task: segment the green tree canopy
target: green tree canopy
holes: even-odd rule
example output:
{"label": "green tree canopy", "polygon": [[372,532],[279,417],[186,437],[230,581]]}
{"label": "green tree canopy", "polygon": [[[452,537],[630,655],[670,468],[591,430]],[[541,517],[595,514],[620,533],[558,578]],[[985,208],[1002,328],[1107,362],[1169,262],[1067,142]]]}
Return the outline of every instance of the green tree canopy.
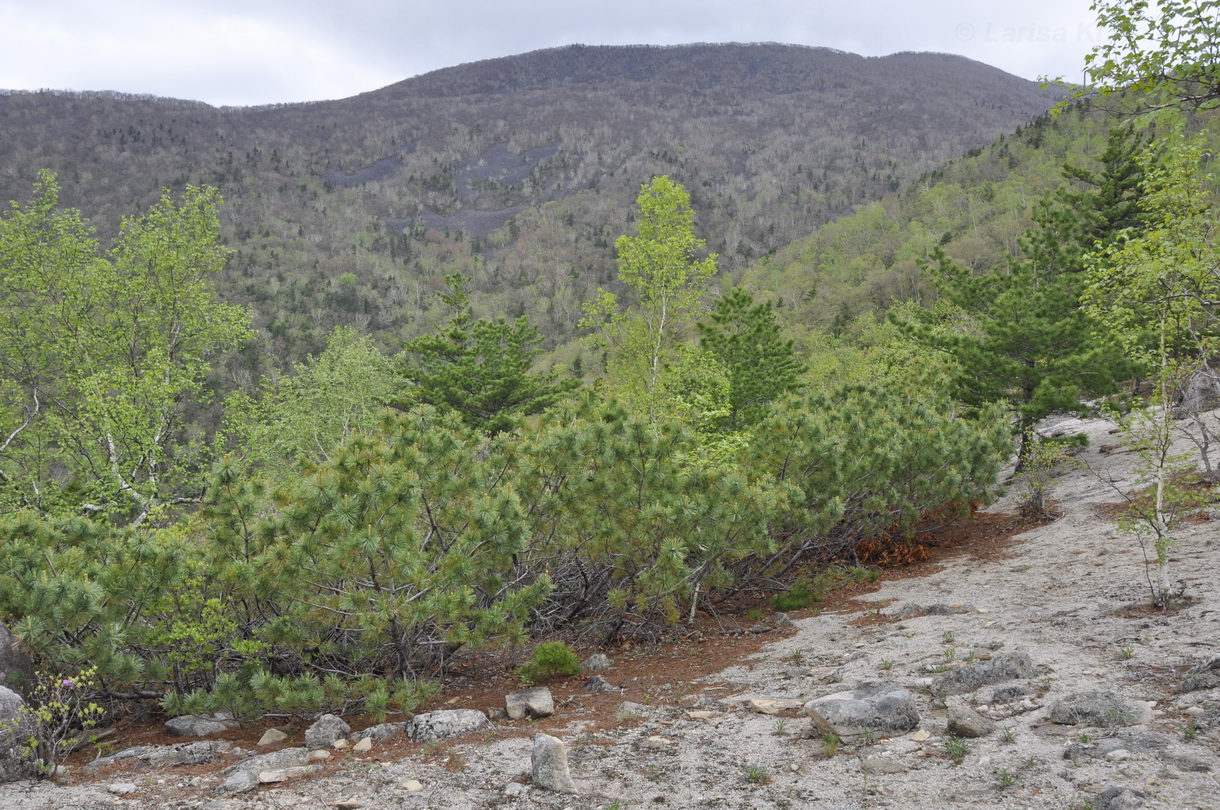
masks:
{"label": "green tree canopy", "polygon": [[[1139,535],[1151,535],[1157,578],[1149,577],[1154,605],[1167,607],[1172,595],[1169,568],[1172,533],[1185,508],[1195,501],[1194,495],[1177,485],[1178,472],[1193,472],[1195,465],[1174,452],[1175,410],[1183,383],[1220,352],[1220,247],[1217,243],[1217,218],[1207,188],[1214,179],[1202,177],[1203,150],[1199,141],[1179,140],[1170,143],[1162,161],[1158,153],[1147,153],[1145,185],[1149,217],[1145,229],[1125,232],[1122,239],[1099,249],[1090,261],[1090,284],[1085,297],[1087,311],[1104,327],[1119,335],[1126,352],[1147,372],[1155,386],[1150,404],[1128,424],[1133,446],[1144,462],[1142,474],[1152,487],[1151,503],[1133,503],[1121,526]],[[1200,419],[1201,436],[1196,437],[1207,473],[1212,474],[1209,451],[1214,439],[1209,426]]]}
{"label": "green tree canopy", "polygon": [[1023,238],[1023,256],[1013,258],[1007,271],[975,275],[935,250],[934,282],[952,308],[949,321],[939,321],[925,310],[921,319],[900,321],[901,325],[917,340],[949,353],[956,361],[955,397],[974,406],[1007,400],[1022,438],[1020,457],[1025,460],[1035,424],[1050,413],[1086,410],[1083,398],[1108,393],[1131,371],[1111,334],[1097,328],[1080,307],[1080,296],[1086,282],[1085,257],[1097,243],[1106,244],[1140,221],[1139,186],[1143,171],[1137,159],[1142,142],[1130,129],[1115,129],[1101,158],[1101,172],[1095,173],[1068,166],[1064,175],[1080,184],[1046,197],[1036,206],[1034,227]]}
{"label": "green tree canopy", "polygon": [[42,172],[29,205],[15,204],[0,220],[0,502],[48,513],[88,509],[118,521],[142,521],[155,509],[199,491],[203,445],[185,435],[184,408],[207,399],[203,379],[215,354],[238,343],[248,335],[248,312],[218,301],[211,279],[223,266],[228,252],[217,243],[219,195],[215,189],[188,187],[177,202],[166,193],[146,216],[125,218],[113,248],[105,255],[78,211],[58,209],[58,185],[52,172]]}
{"label": "green tree canopy", "polygon": [[710,353],[727,372],[730,387],[728,397],[730,429],[735,430],[755,424],[765,415],[769,405],[797,387],[797,378],[806,368],[796,358],[792,340],[785,340],[781,337],[782,327],[770,301],[755,305],[752,295],[738,286],[718,299],[711,315],[711,323],[698,323],[702,348]]}
{"label": "green tree canopy", "polygon": [[1136,91],[1130,96],[1144,110],[1143,119],[1147,122],[1171,120],[1182,111],[1211,109],[1220,103],[1220,1],[1209,0],[1095,0],[1091,8],[1097,13],[1098,25],[1109,30],[1108,38],[1085,56],[1086,71],[1094,86],[1081,92],[1097,92],[1106,95],[1126,90]]}
{"label": "green tree canopy", "polygon": [[[642,187],[637,199],[637,235],[622,235],[616,242],[619,278],[631,289],[634,307],[621,312],[616,296],[599,288],[598,300],[587,305],[582,327],[600,329],[600,338],[608,347],[610,354],[607,371],[609,389],[652,424],[677,405],[678,390],[689,384],[689,379],[678,379],[671,373],[679,357],[678,348],[698,318],[698,306],[709,278],[717,272],[715,254],[699,259],[705,243],[694,234],[694,215],[688,194],[681,184],[661,175]],[[700,365],[687,361],[687,368]]]}
{"label": "green tree canopy", "polygon": [[401,374],[414,386],[403,398],[429,404],[442,409],[455,411],[468,426],[492,434],[510,429],[520,417],[541,412],[579,386],[579,381],[572,379],[559,380],[557,372],[541,375],[530,373],[533,362],[541,352],[541,338],[535,326],[524,316],[511,323],[503,319],[474,319],[465,286],[468,280],[457,273],[445,278],[449,289],[440,296],[452,312],[449,322],[435,333],[423,336],[406,344],[400,359]]}
{"label": "green tree canopy", "polygon": [[391,359],[385,356],[368,336],[362,336],[349,327],[341,327],[329,335],[324,353],[296,366],[292,374],[265,381],[261,397],[255,401],[244,392],[233,393],[225,402],[223,449],[242,456],[245,463],[279,478],[299,468],[301,461],[325,462],[351,434],[372,432],[378,422],[379,413],[399,393],[402,384]]}

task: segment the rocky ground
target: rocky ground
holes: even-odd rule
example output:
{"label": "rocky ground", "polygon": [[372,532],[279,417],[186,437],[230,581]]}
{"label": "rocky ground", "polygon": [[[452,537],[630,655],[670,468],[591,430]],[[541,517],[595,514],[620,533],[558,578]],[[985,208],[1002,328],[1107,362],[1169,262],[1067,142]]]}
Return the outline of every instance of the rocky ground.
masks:
{"label": "rocky ground", "polygon": [[[645,683],[618,662],[602,675],[613,691],[593,692],[582,677],[555,686],[555,715],[541,720],[501,720],[472,733],[424,745],[403,736],[335,749],[308,761],[299,732],[277,745],[257,747],[261,727],[194,744],[205,764],[170,764],[178,748],[161,748],[151,761],[134,757],[92,768],[76,763],[65,781],[0,785],[0,807],[33,810],[69,808],[589,808],[970,808],[1212,808],[1220,806],[1220,687],[1180,691],[1192,668],[1220,653],[1220,515],[1209,514],[1181,532],[1171,565],[1189,600],[1172,612],[1147,611],[1147,566],[1138,544],[1114,529],[1112,479],[1125,490],[1134,486],[1135,460],[1100,421],[1063,423],[1060,429],[1089,432],[1091,446],[1056,483],[1053,496],[1062,517],[1017,535],[996,554],[962,553],[922,569],[923,576],[893,577],[849,606],[809,615],[759,638],[768,641],[716,674],[688,680],[679,650],[670,650]],[[907,689],[914,725],[906,730],[829,738],[807,716],[804,704],[869,682]],[[575,793],[557,793],[531,784],[531,757],[540,731],[564,742]],[[223,771],[250,754],[287,750],[278,765],[305,763],[281,782],[241,786]],[[1013,494],[989,508],[977,525],[994,527],[1016,510]]]}

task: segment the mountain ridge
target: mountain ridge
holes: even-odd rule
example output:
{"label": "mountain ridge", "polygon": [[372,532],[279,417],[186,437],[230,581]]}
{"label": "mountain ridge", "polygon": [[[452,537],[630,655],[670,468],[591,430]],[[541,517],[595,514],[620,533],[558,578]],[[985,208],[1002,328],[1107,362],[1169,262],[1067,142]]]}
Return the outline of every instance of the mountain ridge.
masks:
{"label": "mountain ridge", "polygon": [[106,93],[11,93],[0,96],[0,199],[24,199],[38,169],[50,168],[61,177],[62,201],[94,217],[106,238],[122,216],[147,209],[167,186],[217,185],[226,197],[222,229],[235,254],[219,284],[227,300],[252,304],[265,346],[263,370],[318,352],[333,327],[348,324],[375,334],[389,348],[431,327],[439,312],[429,294],[454,270],[469,276],[479,314],[528,315],[554,343],[571,338],[582,301],[615,282],[612,242],[630,228],[635,194],[653,175],[668,174],[690,190],[701,233],[730,275],[830,221],[1045,113],[1060,94],[960,56],[905,53],[873,58],[802,46],[732,44],[676,46],[571,46],[448,68],[342,100],[245,108],[217,108],[195,102]]}

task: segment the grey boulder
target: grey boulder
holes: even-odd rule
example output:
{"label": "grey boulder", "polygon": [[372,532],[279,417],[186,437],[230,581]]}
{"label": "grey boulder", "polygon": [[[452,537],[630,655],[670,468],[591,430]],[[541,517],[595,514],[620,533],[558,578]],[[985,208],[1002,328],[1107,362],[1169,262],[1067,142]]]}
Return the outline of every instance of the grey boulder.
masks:
{"label": "grey boulder", "polygon": [[1050,721],[1060,724],[1099,727],[1121,727],[1146,723],[1152,720],[1151,706],[1145,702],[1133,701],[1115,692],[1091,691],[1072,694],[1052,704],[1049,714]]}
{"label": "grey boulder", "polygon": [[988,718],[982,716],[969,707],[962,705],[950,705],[947,712],[947,733],[954,736],[969,738],[978,738],[986,736],[996,731],[996,724]]}
{"label": "grey boulder", "polygon": [[320,717],[306,730],[304,739],[306,748],[310,750],[329,748],[338,740],[346,737],[351,731],[350,726],[337,715],[328,714]]}
{"label": "grey boulder", "polygon": [[881,683],[865,683],[853,690],[836,693],[804,704],[804,711],[812,720],[816,729],[823,733],[832,733],[841,739],[872,733],[890,734],[903,733],[916,727],[920,720],[914,695],[904,687]]}
{"label": "grey boulder", "polygon": [[542,718],[552,716],[554,712],[554,702],[550,690],[544,687],[534,687],[512,691],[505,696],[505,709],[509,718],[515,720],[526,718]]}
{"label": "grey boulder", "polygon": [[384,741],[405,734],[405,728],[407,724],[404,722],[395,722],[376,725],[358,732],[352,733],[349,738],[353,741],[358,741],[367,738],[376,741]]}
{"label": "grey boulder", "polygon": [[557,738],[544,734],[539,734],[534,737],[531,767],[532,782],[539,787],[554,792],[572,794],[577,792],[576,787],[570,775],[566,745]]}
{"label": "grey boulder", "polygon": [[204,717],[193,715],[186,715],[173,718],[165,723],[167,730],[172,734],[182,736],[207,736],[238,728],[241,725],[230,716],[225,714],[217,714],[210,717]]}
{"label": "grey boulder", "polygon": [[942,674],[933,679],[931,687],[932,693],[937,696],[956,695],[972,692],[987,685],[1018,679],[1036,677],[1038,673],[1027,652],[1018,650],[999,654],[990,660],[962,667],[956,670]]}
{"label": "grey boulder", "polygon": [[435,711],[417,715],[406,724],[406,733],[412,741],[424,743],[481,730],[490,726],[490,722],[483,712],[471,709]]}

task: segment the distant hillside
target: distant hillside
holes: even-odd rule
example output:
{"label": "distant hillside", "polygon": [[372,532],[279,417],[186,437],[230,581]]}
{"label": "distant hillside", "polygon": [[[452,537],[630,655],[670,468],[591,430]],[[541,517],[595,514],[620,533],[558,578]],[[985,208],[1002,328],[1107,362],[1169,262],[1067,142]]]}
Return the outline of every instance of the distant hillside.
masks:
{"label": "distant hillside", "polygon": [[333,326],[353,322],[392,346],[430,323],[431,292],[454,269],[473,276],[478,307],[506,315],[529,314],[553,340],[570,338],[581,304],[596,286],[614,282],[613,240],[628,229],[635,192],[654,174],[668,173],[690,189],[702,234],[730,272],[935,169],[945,161],[1026,124],[1054,103],[1057,93],[962,57],[926,53],[867,58],[826,49],[762,44],[665,47],[568,47],[454,67],[341,101],[236,109],[173,100],[99,93],[12,92],[0,96],[0,199],[24,199],[39,167],[60,173],[65,199],[106,227],[150,205],[162,186],[208,183],[223,189],[226,237],[236,252],[224,280],[225,296],[254,305],[265,341],[242,359],[240,377],[317,351]]}
{"label": "distant hillside", "polygon": [[[1012,257],[1021,255],[1021,238],[1030,225],[1033,206],[1040,197],[1065,184],[1064,163],[1095,172],[1101,169],[1098,159],[1106,147],[1109,130],[1123,121],[1085,101],[1056,118],[1046,116],[946,163],[900,191],[864,205],[755,263],[739,275],[743,286],[777,301],[795,336],[811,330],[851,336],[861,315],[880,315],[896,301],[911,299],[927,304],[936,298],[936,290],[919,266],[939,246],[958,263],[978,273],[1005,270]],[[1212,113],[1198,115],[1191,126],[1210,135],[1213,148],[1220,148]]]}

